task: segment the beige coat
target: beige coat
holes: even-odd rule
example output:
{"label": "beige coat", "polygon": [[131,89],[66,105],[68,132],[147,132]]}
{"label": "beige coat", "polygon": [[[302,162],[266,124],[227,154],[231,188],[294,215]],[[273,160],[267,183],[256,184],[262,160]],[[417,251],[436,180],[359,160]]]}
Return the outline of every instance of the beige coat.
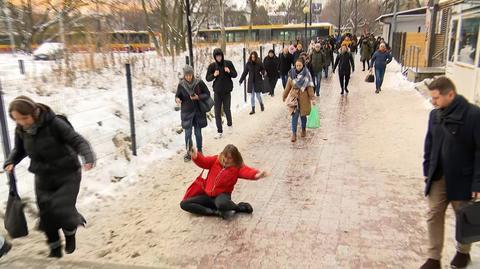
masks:
{"label": "beige coat", "polygon": [[[310,86],[304,91],[302,92],[297,88],[293,88],[293,82],[291,78],[288,78],[287,84],[283,94],[283,101],[288,101],[292,98],[290,97],[295,96],[299,93],[299,97],[298,100],[300,107],[300,115],[303,116],[307,116],[310,114],[311,110],[311,101],[315,100],[314,88]],[[291,114],[295,111],[295,107],[289,106],[287,105],[289,109],[289,113]],[[288,96],[291,94],[292,94],[292,96]]]}

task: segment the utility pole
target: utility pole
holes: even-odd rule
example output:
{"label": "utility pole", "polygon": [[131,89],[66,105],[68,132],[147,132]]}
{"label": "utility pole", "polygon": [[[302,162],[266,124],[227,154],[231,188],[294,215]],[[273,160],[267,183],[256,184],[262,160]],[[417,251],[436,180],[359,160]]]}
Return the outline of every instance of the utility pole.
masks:
{"label": "utility pole", "polygon": [[393,43],[394,33],[396,32],[397,26],[397,14],[398,10],[399,0],[395,0],[394,5],[394,12],[393,16],[392,27],[391,31],[389,31],[389,44],[392,45]]}
{"label": "utility pole", "polygon": [[220,14],[221,38],[221,48],[224,53],[226,53],[226,43],[225,24],[225,17],[224,6],[224,2],[223,0],[219,0],[220,2]]}
{"label": "utility pole", "polygon": [[4,15],[7,25],[9,34],[10,46],[12,51],[12,55],[15,56],[16,54],[15,42],[13,33],[12,20],[11,22],[10,12],[7,6],[4,2],[5,1],[1,1],[1,3],[3,7],[3,11]]}
{"label": "utility pole", "polygon": [[339,16],[338,31],[338,36],[341,36],[341,27],[342,11],[342,0],[339,0]]}
{"label": "utility pole", "polygon": [[190,0],[186,0],[185,4],[187,19],[187,26],[188,38],[189,56],[190,58],[189,62],[192,68],[194,68],[193,48],[192,33],[191,20],[190,15],[191,17],[190,10]]}
{"label": "utility pole", "polygon": [[309,20],[310,27],[312,24],[312,0],[310,0],[309,5],[310,15],[309,13],[310,18],[309,16],[310,22]]}

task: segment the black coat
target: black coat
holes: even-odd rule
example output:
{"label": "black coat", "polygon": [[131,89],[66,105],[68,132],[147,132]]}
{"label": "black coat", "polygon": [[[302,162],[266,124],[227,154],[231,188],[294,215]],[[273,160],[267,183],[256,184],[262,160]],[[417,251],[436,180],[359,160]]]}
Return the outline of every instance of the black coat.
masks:
{"label": "black coat", "polygon": [[240,79],[240,83],[244,83],[242,82],[246,79],[247,73],[248,75],[247,93],[251,93],[253,92],[253,88],[255,88],[255,92],[262,92],[263,90],[263,80],[262,75],[266,74],[265,73],[265,69],[264,66],[261,62],[253,63],[249,61],[249,62],[246,63],[244,70]]}
{"label": "black coat", "polygon": [[37,132],[30,134],[25,131],[18,125],[15,131],[15,146],[5,163],[4,167],[10,164],[16,165],[23,159],[28,156],[31,160],[29,168],[29,171],[37,175],[64,175],[77,172],[81,167],[80,163],[78,159],[78,155],[82,156],[85,163],[95,163],[95,159],[94,154],[88,142],[80,135],[64,120],[56,116],[54,112],[49,107],[39,104],[41,111],[38,122],[38,127]]}
{"label": "black coat", "polygon": [[334,66],[333,70],[335,70],[338,65],[339,73],[346,74],[350,74],[351,70],[353,72],[355,68],[352,54],[348,52],[344,52],[346,53],[341,53],[337,55]]}
{"label": "black coat", "polygon": [[283,54],[283,51],[279,56],[279,64],[280,74],[283,75],[288,75],[288,73],[291,69],[293,64],[293,55],[289,53],[286,55]]}
{"label": "black coat", "polygon": [[[213,91],[218,94],[226,94],[230,93],[233,89],[233,83],[232,78],[237,78],[237,72],[232,62],[228,60],[224,60],[224,55],[221,53],[223,61],[219,62],[215,61],[209,65],[207,70],[206,77],[206,81],[210,82],[213,81]],[[214,72],[219,69],[219,76],[214,77]],[[225,67],[228,67],[230,69],[230,73],[225,72]]]}
{"label": "black coat", "polygon": [[270,79],[278,79],[279,77],[279,60],[276,56],[272,57],[266,56],[264,59],[263,63],[265,68],[266,74],[269,78]]}
{"label": "black coat", "polygon": [[293,55],[293,65],[295,65],[296,60],[299,58],[301,53],[304,52],[303,49],[301,50],[296,50],[294,54]]}
{"label": "black coat", "polygon": [[435,109],[430,114],[427,133],[425,142],[423,170],[426,181],[425,195],[428,195],[433,181],[438,179],[444,175],[446,182],[447,199],[452,201],[459,200],[470,200],[472,192],[480,192],[480,107],[470,104],[463,96],[457,96],[449,107],[444,110]]}
{"label": "black coat", "polygon": [[[180,99],[182,101],[181,106],[181,120],[183,129],[189,129],[194,125],[198,127],[203,128],[207,126],[207,118],[206,113],[200,111],[199,101],[190,99],[191,94],[188,89],[184,87],[182,82],[178,84],[177,91],[175,97]],[[199,80],[197,84],[194,89],[195,94],[199,96],[200,100],[206,100],[210,97],[210,93],[207,86],[203,81]]]}

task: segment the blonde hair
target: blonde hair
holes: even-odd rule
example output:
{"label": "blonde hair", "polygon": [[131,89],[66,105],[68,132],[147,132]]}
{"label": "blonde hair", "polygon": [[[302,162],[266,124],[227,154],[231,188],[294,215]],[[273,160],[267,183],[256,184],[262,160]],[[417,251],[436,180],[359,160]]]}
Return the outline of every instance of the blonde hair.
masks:
{"label": "blonde hair", "polygon": [[237,147],[231,144],[228,144],[220,154],[218,158],[219,158],[219,161],[222,166],[225,166],[225,157],[227,154],[231,156],[234,162],[234,166],[238,167],[236,168],[241,168],[244,164],[243,158]]}

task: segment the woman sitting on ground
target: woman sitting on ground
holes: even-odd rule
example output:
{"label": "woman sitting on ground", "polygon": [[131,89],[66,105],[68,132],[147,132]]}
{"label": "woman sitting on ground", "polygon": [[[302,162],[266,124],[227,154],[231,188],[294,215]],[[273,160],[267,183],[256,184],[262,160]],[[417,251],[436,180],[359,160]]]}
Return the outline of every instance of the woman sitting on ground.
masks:
{"label": "woman sitting on ground", "polygon": [[209,216],[219,216],[227,220],[236,213],[246,213],[250,214],[254,211],[251,205],[245,202],[237,204],[231,200],[231,195],[238,178],[253,180],[257,180],[267,176],[266,172],[257,170],[249,167],[244,164],[243,159],[238,149],[233,145],[227,145],[220,155],[208,156],[204,156],[194,148],[191,152],[191,157],[195,164],[201,168],[209,170],[208,174],[206,179],[199,177],[187,191],[180,205],[183,210],[195,214]]}

